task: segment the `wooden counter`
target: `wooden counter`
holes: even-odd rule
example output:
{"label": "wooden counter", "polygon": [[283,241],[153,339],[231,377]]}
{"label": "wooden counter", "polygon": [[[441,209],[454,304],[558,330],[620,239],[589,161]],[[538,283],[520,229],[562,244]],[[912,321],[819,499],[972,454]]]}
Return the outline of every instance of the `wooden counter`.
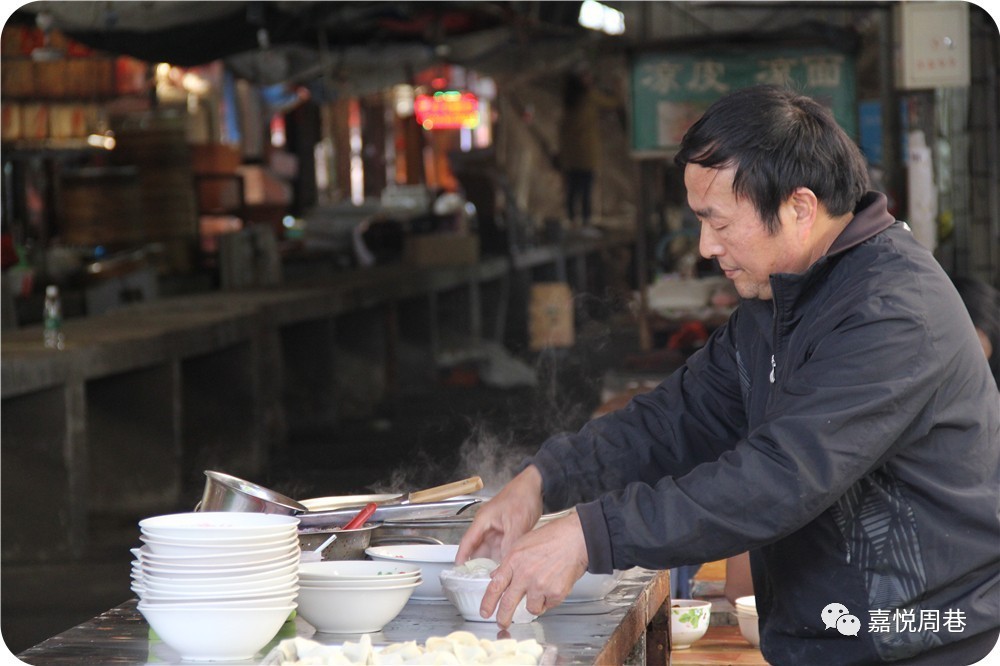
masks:
{"label": "wooden counter", "polygon": [[[602,666],[625,664],[644,666],[647,662],[646,632],[658,610],[669,601],[669,573],[632,569],[624,574],[617,587],[603,601],[564,604],[531,623],[514,625],[509,630],[510,637],[520,640],[533,638],[543,645],[556,648],[556,665],[576,664]],[[178,656],[174,650],[150,634],[150,628],[136,608],[136,600],[131,600],[17,655],[23,661],[34,666],[78,666],[116,664],[178,663]],[[443,636],[455,630],[469,631],[482,638],[498,639],[498,627],[493,623],[465,622],[449,602],[420,602],[410,601],[398,616],[381,631],[370,635],[375,645],[412,640],[423,642],[430,636]],[[310,625],[297,616],[281,629],[275,639],[258,653],[259,660],[280,640],[300,636],[328,644],[338,644],[346,640],[356,640],[357,636],[316,634]]]}
{"label": "wooden counter", "polygon": [[767,666],[768,662],[763,657],[759,649],[752,646],[742,636],[738,626],[728,625],[710,626],[704,637],[697,641],[689,648],[671,651],[670,666]]}

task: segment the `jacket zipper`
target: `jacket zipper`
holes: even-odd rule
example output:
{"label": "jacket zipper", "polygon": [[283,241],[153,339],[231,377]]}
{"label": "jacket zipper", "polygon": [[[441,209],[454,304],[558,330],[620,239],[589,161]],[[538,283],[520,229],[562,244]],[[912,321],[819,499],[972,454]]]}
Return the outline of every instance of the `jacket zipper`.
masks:
{"label": "jacket zipper", "polygon": [[775,383],[775,375],[776,363],[774,353],[771,356],[771,368],[769,378],[771,384]]}

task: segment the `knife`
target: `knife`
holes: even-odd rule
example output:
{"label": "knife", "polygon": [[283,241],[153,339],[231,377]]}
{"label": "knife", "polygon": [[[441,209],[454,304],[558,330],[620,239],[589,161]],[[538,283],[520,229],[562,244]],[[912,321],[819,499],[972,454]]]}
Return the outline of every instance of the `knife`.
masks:
{"label": "knife", "polygon": [[469,478],[430,488],[400,495],[377,503],[380,506],[400,504],[413,504],[434,502],[455,497],[459,495],[468,494],[481,490],[484,484],[480,476],[474,476]]}

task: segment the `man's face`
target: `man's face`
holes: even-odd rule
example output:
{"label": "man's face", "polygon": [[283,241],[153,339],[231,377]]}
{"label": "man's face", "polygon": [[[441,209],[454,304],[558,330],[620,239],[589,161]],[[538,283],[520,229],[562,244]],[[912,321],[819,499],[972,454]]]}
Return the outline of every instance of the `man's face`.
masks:
{"label": "man's face", "polygon": [[684,178],[689,205],[701,223],[699,251],[705,258],[715,258],[727,277],[732,280],[737,291],[743,298],[772,299],[772,294],[769,276],[775,273],[804,271],[811,264],[806,246],[794,223],[794,209],[789,203],[783,204],[779,212],[780,228],[776,234],[770,234],[750,201],[744,198],[738,199],[733,192],[734,167],[722,169],[710,169],[694,164],[685,166]]}

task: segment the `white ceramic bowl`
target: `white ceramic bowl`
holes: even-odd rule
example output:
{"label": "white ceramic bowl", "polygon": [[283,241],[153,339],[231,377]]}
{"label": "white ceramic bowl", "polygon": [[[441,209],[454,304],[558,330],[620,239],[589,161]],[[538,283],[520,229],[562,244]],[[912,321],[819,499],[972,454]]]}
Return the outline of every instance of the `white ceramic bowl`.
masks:
{"label": "white ceramic bowl", "polygon": [[711,602],[707,601],[687,599],[671,599],[671,649],[685,649],[690,647],[694,642],[703,637],[709,626],[711,614]]}
{"label": "white ceramic bowl", "polygon": [[458,545],[405,544],[401,545],[369,547],[365,552],[372,560],[416,564],[420,567],[423,582],[413,593],[412,598],[416,600],[446,600],[439,578],[441,572],[454,566],[455,556],[457,555]]}
{"label": "white ceramic bowl", "polygon": [[760,642],[759,633],[759,620],[756,608],[754,596],[739,597],[735,600],[736,614],[741,633],[748,642],[755,647],[759,647]]}
{"label": "white ceramic bowl", "polygon": [[303,586],[307,586],[311,588],[320,589],[359,588],[371,588],[392,587],[402,585],[421,584],[422,578],[418,573],[418,575],[392,580],[377,581],[371,580],[365,580],[353,581],[349,580],[341,581],[313,581],[307,580],[300,583]]}
{"label": "white ceramic bowl", "polygon": [[[440,580],[444,595],[457,609],[465,620],[476,622],[496,622],[496,611],[488,618],[483,618],[480,614],[480,607],[487,587],[491,580],[488,576],[471,577],[467,574],[456,574],[452,568],[440,572]],[[521,599],[513,615],[512,622],[517,624],[532,622],[536,617],[527,610],[526,605],[527,601],[526,597]]]}
{"label": "white ceramic bowl", "polygon": [[251,659],[274,638],[294,608],[294,604],[263,608],[201,608],[193,606],[160,607],[140,602],[137,608],[162,641],[179,653],[182,659],[192,661],[225,660],[242,660]]}
{"label": "white ceramic bowl", "polygon": [[419,576],[421,572],[420,565],[377,560],[373,561],[363,560],[332,560],[326,561],[304,563],[299,566],[299,577],[304,580],[317,581],[375,581],[396,580],[409,577]]}
{"label": "white ceramic bowl", "polygon": [[593,574],[586,572],[574,585],[564,602],[582,602],[602,600],[615,588],[622,574],[618,570],[611,574]]}
{"label": "white ceramic bowl", "polygon": [[300,520],[296,517],[273,514],[219,511],[221,512],[194,512],[170,514],[147,518],[139,521],[140,530],[151,536],[173,539],[182,538],[191,539],[247,537],[283,537],[289,534],[296,534]]}
{"label": "white ceramic bowl", "polygon": [[402,585],[382,587],[332,588],[315,588],[300,586],[297,600],[298,614],[320,633],[370,633],[379,631],[402,611],[419,583],[411,583]]}

